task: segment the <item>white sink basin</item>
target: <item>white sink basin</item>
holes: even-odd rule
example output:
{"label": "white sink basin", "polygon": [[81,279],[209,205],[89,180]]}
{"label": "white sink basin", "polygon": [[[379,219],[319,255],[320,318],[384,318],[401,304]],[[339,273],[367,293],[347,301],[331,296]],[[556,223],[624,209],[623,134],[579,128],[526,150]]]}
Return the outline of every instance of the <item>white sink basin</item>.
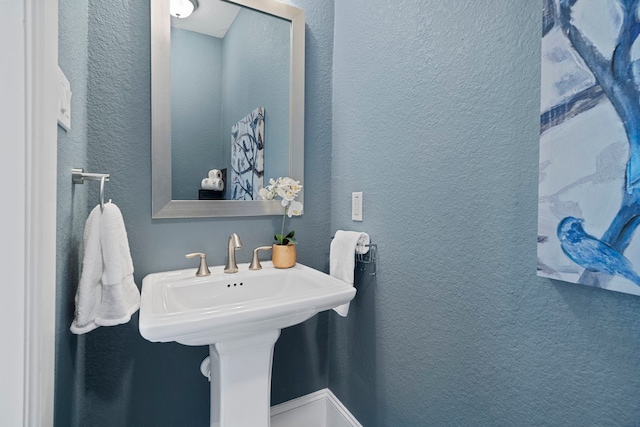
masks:
{"label": "white sink basin", "polygon": [[240,339],[261,331],[280,329],[303,322],[317,313],[351,301],[356,293],[355,288],[326,274],[300,264],[288,269],[277,269],[269,262],[264,262],[262,270],[250,271],[247,264],[239,265],[240,272],[235,274],[223,274],[223,266],[210,267],[211,275],[207,277],[195,277],[195,269],[190,269],[150,274],[143,279],[139,327],[141,335],[149,341],[169,342],[174,341],[187,345],[209,345],[215,343]]}

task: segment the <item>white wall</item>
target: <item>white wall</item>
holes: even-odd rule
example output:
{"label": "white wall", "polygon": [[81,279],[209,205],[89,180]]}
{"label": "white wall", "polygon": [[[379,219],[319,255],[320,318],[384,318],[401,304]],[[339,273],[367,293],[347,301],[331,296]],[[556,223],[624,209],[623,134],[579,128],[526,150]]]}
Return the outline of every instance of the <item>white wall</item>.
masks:
{"label": "white wall", "polygon": [[0,197],[2,203],[0,211],[0,269],[3,273],[0,283],[0,334],[3,350],[0,354],[0,419],[5,426],[22,426],[24,393],[25,281],[25,172],[25,96],[26,92],[25,77],[24,0],[0,1],[3,10],[0,16],[0,49],[3,53],[3,65],[0,69],[0,79],[3,83],[3,94],[0,98]]}

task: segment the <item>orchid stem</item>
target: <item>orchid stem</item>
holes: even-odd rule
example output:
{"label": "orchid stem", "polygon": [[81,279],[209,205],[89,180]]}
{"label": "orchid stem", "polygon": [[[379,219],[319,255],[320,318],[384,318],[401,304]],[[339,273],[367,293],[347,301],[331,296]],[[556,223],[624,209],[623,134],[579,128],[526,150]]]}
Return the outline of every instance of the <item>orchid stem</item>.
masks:
{"label": "orchid stem", "polygon": [[281,239],[282,239],[280,243],[283,244],[284,244],[284,230],[285,220],[288,208],[288,206],[286,206],[285,209],[283,216],[282,224]]}

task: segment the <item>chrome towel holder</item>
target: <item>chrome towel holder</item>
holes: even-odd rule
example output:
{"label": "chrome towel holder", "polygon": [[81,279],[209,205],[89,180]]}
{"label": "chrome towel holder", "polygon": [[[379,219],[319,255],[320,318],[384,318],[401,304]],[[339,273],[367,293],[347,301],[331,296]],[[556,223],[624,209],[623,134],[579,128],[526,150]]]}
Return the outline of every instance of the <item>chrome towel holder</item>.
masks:
{"label": "chrome towel holder", "polygon": [[370,243],[364,247],[369,247],[369,251],[365,254],[356,254],[356,262],[359,263],[359,270],[363,272],[367,270],[367,264],[373,264],[372,271],[368,274],[375,277],[376,273],[377,243]]}
{"label": "chrome towel holder", "polygon": [[92,173],[84,172],[84,168],[72,168],[72,180],[73,184],[84,184],[84,180],[96,181],[100,181],[100,203],[101,211],[104,211],[104,183],[110,179],[110,174],[96,173]]}
{"label": "chrome towel holder", "polygon": [[[370,243],[362,246],[370,248],[367,253],[363,254],[356,253],[355,256],[356,265],[356,269],[362,272],[367,271],[367,264],[373,264],[372,270],[369,274],[371,277],[376,275],[377,243]],[[331,239],[335,238],[332,235]]]}

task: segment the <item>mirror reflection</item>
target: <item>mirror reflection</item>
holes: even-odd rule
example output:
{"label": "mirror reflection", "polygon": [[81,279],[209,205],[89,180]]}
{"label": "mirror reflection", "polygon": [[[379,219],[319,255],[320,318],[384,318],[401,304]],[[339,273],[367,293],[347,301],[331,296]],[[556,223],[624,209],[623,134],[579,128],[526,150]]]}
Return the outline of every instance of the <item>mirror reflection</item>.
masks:
{"label": "mirror reflection", "polygon": [[[208,43],[209,54],[181,53],[179,47],[171,45],[172,31],[169,0],[153,0],[151,4],[152,195],[152,218],[240,217],[282,214],[280,201],[250,199],[239,190],[242,200],[231,200],[233,193],[233,167],[248,169],[251,174],[238,181],[255,192],[260,166],[264,183],[272,177],[290,176],[304,183],[304,141],[305,23],[303,10],[276,0],[201,0],[192,14],[193,19],[211,3],[240,5],[217,48]],[[198,200],[202,180],[209,179],[210,171],[226,176],[224,193],[218,199]],[[184,71],[172,71],[172,56],[192,55],[175,66],[191,66]],[[175,26],[173,32],[177,43],[185,41],[184,30],[202,34],[197,31]],[[234,36],[234,26],[244,20],[250,22]],[[233,153],[247,144],[247,158]],[[217,70],[221,83],[203,72]],[[174,181],[187,181],[184,192],[179,183],[174,188]],[[256,151],[264,143],[263,160]],[[222,57],[222,61],[214,64],[210,57]],[[222,123],[220,127],[207,126],[212,122]],[[204,26],[215,26],[210,18]],[[281,40],[279,45],[269,44],[275,40]],[[304,195],[300,193],[298,199],[302,204]],[[191,17],[181,19],[185,25]],[[232,38],[237,39],[231,49]],[[184,3],[196,0],[178,0]],[[182,73],[185,77],[171,76]],[[177,97],[172,101],[172,91]]]}
{"label": "mirror reflection", "polygon": [[170,47],[171,51],[170,93],[171,115],[171,187],[173,200],[255,200],[259,189],[270,177],[288,176],[290,152],[291,22],[273,15],[218,0],[199,0],[194,11],[186,18],[171,17]]}

